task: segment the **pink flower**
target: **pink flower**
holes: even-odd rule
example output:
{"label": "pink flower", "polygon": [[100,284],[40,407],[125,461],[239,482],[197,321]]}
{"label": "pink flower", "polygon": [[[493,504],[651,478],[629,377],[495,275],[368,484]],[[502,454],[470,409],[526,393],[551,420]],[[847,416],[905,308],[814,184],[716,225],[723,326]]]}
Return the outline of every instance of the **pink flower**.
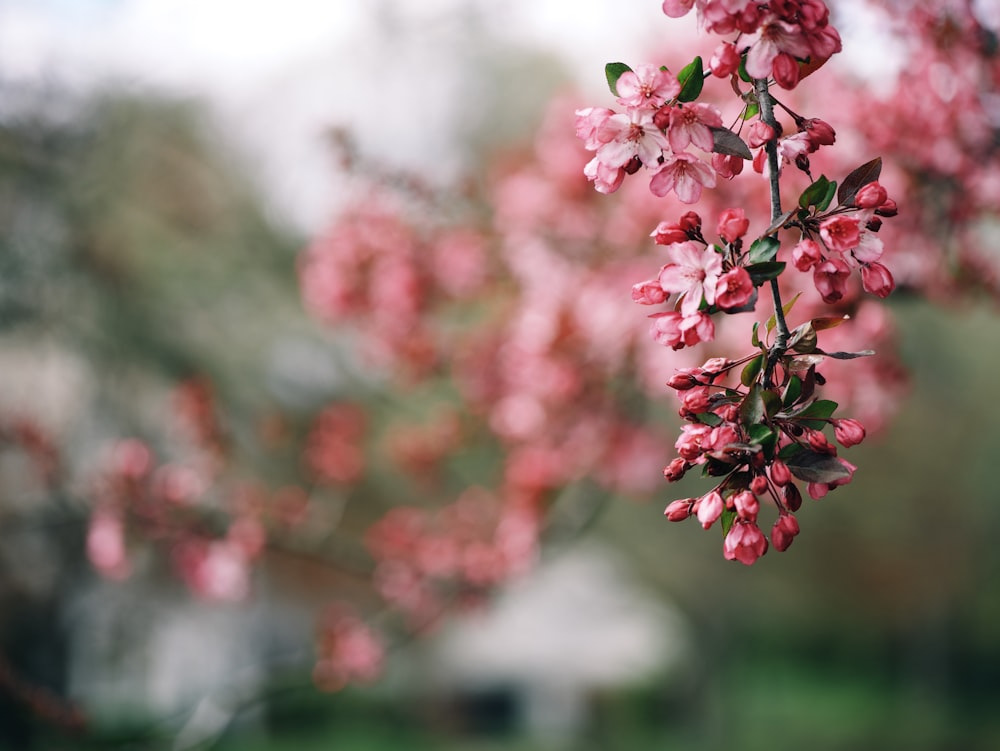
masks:
{"label": "pink flower", "polygon": [[716,77],[723,78],[728,77],[737,72],[740,62],[741,57],[736,47],[732,42],[723,41],[715,50],[709,62],[709,68]]}
{"label": "pink flower", "polygon": [[757,118],[749,127],[747,137],[747,144],[752,148],[757,148],[762,146],[776,137],[775,131],[773,127]]}
{"label": "pink flower", "polygon": [[650,331],[655,341],[676,350],[702,342],[711,341],[714,337],[714,325],[710,317],[700,312],[692,316],[684,317],[680,313],[672,312],[658,313],[650,316],[653,321]]}
{"label": "pink flower", "polygon": [[744,165],[744,160],[742,157],[717,153],[713,153],[711,159],[712,165],[719,177],[726,179],[731,179],[742,172]]}
{"label": "pink flower", "polygon": [[667,299],[667,294],[662,288],[656,279],[652,279],[633,285],[631,295],[634,302],[645,305],[650,305],[663,303]]}
{"label": "pink flower", "polygon": [[720,214],[718,228],[719,235],[728,243],[733,243],[747,232],[749,226],[749,222],[742,208],[727,208]]}
{"label": "pink flower", "polygon": [[645,64],[637,67],[636,71],[626,71],[618,78],[616,86],[619,96],[617,100],[622,106],[654,110],[676,97],[681,91],[680,84],[674,75],[653,65]]}
{"label": "pink flower", "polygon": [[653,122],[652,113],[645,110],[633,109],[627,114],[616,114],[607,118],[597,130],[597,138],[604,143],[597,149],[597,155],[601,162],[611,167],[624,167],[636,156],[644,165],[654,165],[668,145],[666,139]]}
{"label": "pink flower", "polygon": [[743,520],[737,520],[731,528],[724,541],[724,557],[728,560],[737,560],[745,565],[752,565],[755,561],[766,553],[768,545],[767,539],[755,523]]}
{"label": "pink flower", "polygon": [[686,472],[689,466],[687,462],[682,457],[675,457],[663,471],[664,477],[668,482],[674,482],[682,478]]}
{"label": "pink flower", "polygon": [[756,33],[749,36],[745,41],[750,46],[746,60],[746,71],[752,77],[758,79],[768,78],[772,75],[775,59],[783,52],[794,58],[804,59],[810,56],[811,49],[800,28],[772,17],[761,25]]}
{"label": "pink flower", "polygon": [[749,303],[754,292],[754,287],[749,273],[743,267],[735,267],[720,277],[716,285],[715,298],[716,305],[723,310],[729,311],[741,308]]}
{"label": "pink flower", "polygon": [[714,188],[716,183],[716,173],[711,167],[692,155],[685,153],[680,153],[669,157],[650,181],[650,191],[661,198],[674,191],[681,202],[690,204],[697,202],[701,195],[703,187]]}
{"label": "pink flower", "polygon": [[798,83],[799,79],[799,65],[797,60],[790,54],[783,52],[777,55],[772,64],[773,75],[776,83],[783,88],[787,90],[793,89]]}
{"label": "pink flower", "polygon": [[799,534],[800,529],[796,519],[792,514],[786,513],[782,513],[776,520],[771,532],[771,542],[778,551],[782,552],[786,551],[791,544],[795,536]]}
{"label": "pink flower", "polygon": [[780,487],[788,485],[792,480],[791,472],[786,464],[779,459],[774,459],[770,467],[770,476],[773,483]]}
{"label": "pink flower", "polygon": [[577,137],[583,140],[587,150],[595,151],[604,143],[598,137],[598,132],[608,118],[616,113],[612,110],[605,108],[595,108],[591,107],[575,111],[575,125]]}
{"label": "pink flower", "polygon": [[865,437],[866,433],[864,426],[858,420],[847,418],[832,420],[836,440],[844,447],[850,447],[861,443]]}
{"label": "pink flower", "polygon": [[862,263],[873,263],[879,261],[883,254],[884,250],[884,246],[882,240],[872,231],[866,229],[860,231],[858,244],[853,250],[852,256]]}
{"label": "pink flower", "polygon": [[680,324],[680,330],[684,346],[693,346],[698,343],[711,341],[714,337],[714,324],[711,317],[699,311],[696,315],[684,317]]}
{"label": "pink flower", "polygon": [[692,316],[700,309],[703,298],[708,305],[714,304],[716,287],[722,268],[722,260],[720,255],[689,241],[669,246],[668,253],[671,261],[661,269],[659,276],[659,284],[666,293],[680,293],[683,297],[680,311],[685,316]]}
{"label": "pink flower", "polygon": [[711,427],[703,424],[684,424],[681,429],[681,434],[675,442],[675,447],[680,457],[690,462],[697,460],[703,452],[703,442],[707,441],[711,433]]}
{"label": "pink flower", "polygon": [[694,0],[664,0],[662,4],[662,9],[665,15],[674,18],[679,18],[684,16],[690,11],[694,4]]}
{"label": "pink flower", "polygon": [[659,223],[657,227],[650,235],[658,245],[667,245],[685,242],[692,238],[689,233],[701,230],[701,217],[696,213],[690,210],[675,223],[663,221]]}
{"label": "pink flower", "polygon": [[809,151],[814,152],[821,146],[830,145],[834,145],[836,136],[834,129],[829,124],[822,120],[817,118],[812,118],[804,121],[802,125],[810,143]]}
{"label": "pink flower", "polygon": [[820,246],[814,241],[805,237],[793,248],[792,253],[793,264],[799,271],[806,272],[810,270],[816,265],[822,262],[823,258]]}
{"label": "pink flower", "polygon": [[850,273],[850,269],[845,262],[839,259],[830,259],[820,264],[817,264],[813,271],[814,284],[826,303],[833,303],[843,298],[846,292],[846,281]]}
{"label": "pink flower", "polygon": [[714,148],[714,139],[710,127],[722,127],[722,121],[720,112],[715,106],[708,104],[684,104],[671,109],[668,136],[671,149],[676,153],[682,152],[692,143],[703,151],[711,153]]}
{"label": "pink flower", "polygon": [[722,496],[717,490],[713,490],[697,501],[697,519],[704,529],[709,529],[716,520],[720,517],[725,506]]}
{"label": "pink flower", "polygon": [[600,158],[595,156],[584,168],[584,175],[595,184],[595,189],[599,192],[605,194],[614,193],[621,185],[627,172],[621,167],[611,167],[600,161]]}
{"label": "pink flower", "polygon": [[895,289],[895,283],[891,273],[886,267],[879,263],[874,262],[866,264],[861,267],[862,285],[865,290],[882,298],[886,297]]}
{"label": "pink flower", "polygon": [[826,219],[820,225],[820,235],[826,247],[835,252],[846,253],[858,246],[860,242],[860,230],[858,218],[840,215]]}

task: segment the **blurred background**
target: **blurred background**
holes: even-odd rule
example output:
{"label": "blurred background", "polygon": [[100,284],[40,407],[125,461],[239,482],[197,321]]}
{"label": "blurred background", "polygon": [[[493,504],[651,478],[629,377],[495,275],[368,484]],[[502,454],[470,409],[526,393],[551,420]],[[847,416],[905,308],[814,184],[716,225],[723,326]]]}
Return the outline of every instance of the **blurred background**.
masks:
{"label": "blurred background", "polygon": [[[860,469],[851,485],[801,510],[802,539],[747,569],[722,559],[719,533],[663,520],[666,502],[708,491],[700,477],[664,485],[678,422],[664,382],[689,357],[652,345],[627,290],[659,267],[648,231],[684,208],[651,200],[645,187],[600,197],[581,175],[588,156],[573,136],[573,108],[610,105],[603,63],[659,55],[680,67],[699,51],[693,18],[671,23],[652,0],[510,0],[372,0],[358,3],[123,0],[0,0],[0,749],[642,749],[995,749],[1000,741],[1000,577],[999,405],[993,403],[1000,332],[996,308],[998,144],[997,14],[989,3],[929,3],[918,37],[938,43],[918,72],[914,49],[873,3],[836,3],[846,53],[823,70],[809,112],[836,125],[852,165],[895,147],[912,159],[886,168],[890,194],[919,207],[887,261],[901,282],[884,315],[856,297],[846,307],[879,352],[838,400],[869,424],[870,438],[847,455]],[[917,80],[932,112],[965,119],[915,127],[917,113],[892,105],[897,71]],[[920,137],[942,140],[953,128],[950,152],[929,166],[914,155]],[[846,138],[837,117],[872,128]],[[848,85],[886,97],[874,107]]]}

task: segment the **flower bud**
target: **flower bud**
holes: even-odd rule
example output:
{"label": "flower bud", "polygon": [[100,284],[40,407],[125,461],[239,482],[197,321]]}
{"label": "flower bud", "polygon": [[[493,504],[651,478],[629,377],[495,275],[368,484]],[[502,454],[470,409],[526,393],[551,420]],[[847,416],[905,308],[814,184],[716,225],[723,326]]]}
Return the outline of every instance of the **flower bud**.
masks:
{"label": "flower bud", "polygon": [[828,454],[835,454],[837,449],[829,442],[824,433],[820,431],[809,428],[805,430],[805,437],[811,449],[817,453]]}
{"label": "flower bud", "polygon": [[775,58],[772,65],[772,73],[776,83],[783,88],[787,90],[794,89],[799,80],[799,65],[797,60],[790,54],[786,52],[781,52]]}
{"label": "flower bud", "polygon": [[654,125],[661,130],[667,130],[670,123],[671,109],[673,108],[669,105],[665,105],[661,107],[654,113],[653,118]]}
{"label": "flower bud", "polygon": [[804,272],[811,270],[814,266],[822,262],[823,258],[821,249],[818,243],[811,239],[804,238],[793,248],[792,253],[793,263],[798,270]]}
{"label": "flower bud", "polygon": [[770,468],[770,474],[772,482],[779,487],[787,486],[791,482],[792,478],[789,468],[784,462],[779,459],[774,459]]}
{"label": "flower bud", "polygon": [[876,216],[868,220],[865,226],[869,230],[873,232],[877,232],[881,229],[882,223],[882,219]]}
{"label": "flower bud", "polygon": [[742,518],[752,521],[756,519],[759,512],[759,502],[756,496],[747,489],[736,494],[733,499],[733,505],[738,515]]}
{"label": "flower bud", "polygon": [[712,165],[719,177],[726,179],[731,179],[742,172],[744,164],[744,159],[738,156],[713,153],[711,159]]}
{"label": "flower bud", "polygon": [[709,529],[712,525],[721,515],[725,505],[721,495],[717,490],[713,490],[701,498],[697,502],[697,517],[699,521],[704,529]]}
{"label": "flower bud", "polygon": [[817,118],[814,118],[803,121],[801,126],[803,131],[807,133],[809,139],[811,151],[815,151],[821,146],[833,145],[835,142],[835,131],[829,124],[822,120]]}
{"label": "flower bud", "polygon": [[786,551],[791,544],[795,536],[799,534],[800,529],[796,519],[792,514],[780,514],[771,530],[771,541],[773,545],[778,551],[782,552]]}
{"label": "flower bud", "polygon": [[682,478],[690,466],[683,458],[677,457],[671,461],[669,465],[663,469],[663,474],[665,479],[669,482],[673,482]]}
{"label": "flower bud", "polygon": [[767,478],[763,475],[755,475],[751,481],[750,486],[751,491],[758,496],[766,493],[769,487]]}
{"label": "flower bud", "polygon": [[847,419],[834,419],[833,422],[836,440],[844,447],[850,447],[861,443],[867,434],[864,427],[857,419]]}
{"label": "flower bud", "polygon": [[742,208],[727,208],[720,214],[718,228],[718,232],[722,239],[731,244],[746,234],[749,226],[749,222]]}
{"label": "flower bud", "polygon": [[857,192],[854,199],[854,206],[863,209],[872,209],[880,207],[888,198],[886,189],[875,180],[862,186]]}
{"label": "flower bud", "polygon": [[773,127],[763,121],[758,119],[753,122],[748,130],[747,141],[748,145],[752,148],[757,148],[774,139],[777,135]]}
{"label": "flower bud", "polygon": [[873,262],[861,266],[862,285],[865,290],[881,298],[887,297],[895,288],[895,283],[890,271],[883,265],[877,262]]}
{"label": "flower bud", "polygon": [[631,296],[633,301],[640,304],[647,305],[662,304],[667,298],[667,293],[665,292],[657,279],[652,279],[634,284],[631,291]]}
{"label": "flower bud", "polygon": [[679,225],[689,236],[693,234],[700,234],[702,223],[701,217],[695,211],[687,211],[680,219],[678,223]]}
{"label": "flower bud", "polygon": [[693,499],[684,499],[676,500],[669,504],[664,513],[669,521],[682,521],[690,516]]}
{"label": "flower bud", "polygon": [[897,215],[898,209],[896,202],[892,199],[888,199],[876,209],[875,213],[880,216],[887,217],[892,217]]}
{"label": "flower bud", "polygon": [[701,370],[708,375],[717,375],[727,368],[733,362],[727,358],[721,357],[715,357],[709,359],[702,365]]}
{"label": "flower bud", "polygon": [[626,174],[631,175],[637,173],[642,166],[642,162],[638,156],[633,156],[624,166],[623,168]]}
{"label": "flower bud", "polygon": [[666,385],[676,390],[681,391],[692,388],[700,383],[696,376],[701,372],[696,373],[695,371],[700,369],[685,369],[678,372],[668,380]]}

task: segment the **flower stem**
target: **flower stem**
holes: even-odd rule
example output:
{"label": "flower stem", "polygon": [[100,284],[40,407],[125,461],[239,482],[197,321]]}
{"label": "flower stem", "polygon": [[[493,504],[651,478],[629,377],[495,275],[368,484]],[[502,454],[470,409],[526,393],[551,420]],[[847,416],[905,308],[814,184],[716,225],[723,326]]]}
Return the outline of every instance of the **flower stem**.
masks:
{"label": "flower stem", "polygon": [[[775,311],[776,333],[775,341],[769,349],[763,375],[763,385],[766,389],[772,386],[773,373],[778,361],[785,354],[790,334],[784,316],[778,283],[778,279],[771,279],[770,284]],[[765,144],[765,152],[767,157],[770,192],[771,218],[772,222],[776,221],[782,214],[781,205],[779,175],[779,167],[776,137]],[[769,92],[767,79],[755,79],[754,84],[762,121],[778,132],[778,127],[774,115],[774,101]]]}

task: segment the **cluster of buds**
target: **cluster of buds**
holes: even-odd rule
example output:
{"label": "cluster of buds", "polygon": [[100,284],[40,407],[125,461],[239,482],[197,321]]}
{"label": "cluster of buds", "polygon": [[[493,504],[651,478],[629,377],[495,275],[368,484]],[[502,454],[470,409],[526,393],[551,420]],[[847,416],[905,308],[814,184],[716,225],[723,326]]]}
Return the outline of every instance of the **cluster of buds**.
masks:
{"label": "cluster of buds", "polygon": [[[781,552],[787,549],[800,529],[794,514],[800,508],[803,496],[795,480],[807,483],[807,492],[814,500],[851,481],[856,467],[838,455],[838,449],[822,430],[832,425],[835,441],[843,447],[855,446],[865,438],[865,428],[856,420],[833,417],[838,403],[817,397],[816,388],[823,378],[816,370],[816,361],[824,356],[841,357],[862,353],[820,353],[815,346],[815,329],[827,322],[816,318],[797,329],[791,346],[775,370],[781,378],[766,377],[767,346],[759,342],[760,351],[735,361],[717,357],[696,368],[680,369],[668,382],[681,399],[680,415],[686,422],[675,445],[678,455],[664,470],[664,477],[672,483],[698,465],[706,476],[723,478],[711,491],[701,497],[676,500],[664,512],[670,521],[680,521],[694,515],[706,530],[719,520],[724,532],[724,557],[750,565],[766,552],[769,546],[758,520],[762,499],[777,508],[777,517],[771,530],[770,543]],[[741,367],[738,384],[728,384],[727,376]],[[795,348],[811,350],[806,356]],[[764,327],[773,327],[773,318]]]}

